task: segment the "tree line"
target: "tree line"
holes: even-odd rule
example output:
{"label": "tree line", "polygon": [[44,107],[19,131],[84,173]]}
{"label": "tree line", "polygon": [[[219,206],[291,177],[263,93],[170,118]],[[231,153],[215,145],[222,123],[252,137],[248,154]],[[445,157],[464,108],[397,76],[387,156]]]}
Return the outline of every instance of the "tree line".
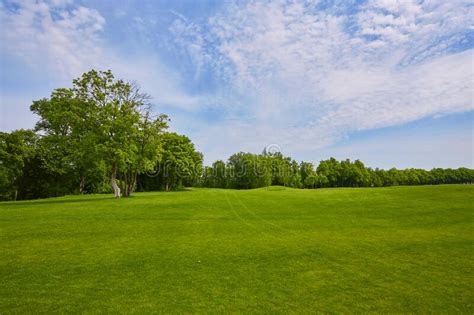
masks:
{"label": "tree line", "polygon": [[348,160],[339,161],[333,158],[321,161],[317,167],[309,162],[298,162],[289,157],[286,157],[279,152],[271,153],[265,151],[261,154],[238,153],[231,156],[226,163],[220,159],[208,167],[205,167],[199,183],[204,187],[246,189],[250,189],[274,185],[278,185],[296,188],[304,188],[309,189],[331,187],[375,187],[405,185],[467,184],[474,183],[474,170],[466,168],[450,169],[435,168],[431,170],[409,168],[400,170],[395,168],[387,170],[367,167],[359,160],[352,161]]}
{"label": "tree line", "polygon": [[338,161],[332,158],[322,162],[316,167],[310,163],[296,161],[279,153],[270,153],[264,150],[261,154],[235,153],[225,162],[220,160],[207,167],[203,167],[203,156],[188,137],[168,131],[169,117],[163,114],[155,114],[149,101],[150,97],[134,83],[115,78],[111,71],[101,71],[91,70],[73,81],[72,88],[60,88],[53,91],[50,97],[33,102],[30,108],[40,118],[33,130],[18,130],[10,132],[0,132],[0,200],[32,199],[69,194],[98,193],[113,193],[115,197],[130,196],[134,191],[175,190],[188,186],[248,189],[274,185],[280,185],[298,188],[345,187],[374,187],[396,185],[408,185],[472,183],[474,179],[474,171],[466,168],[424,170],[420,169],[384,170],[367,168],[361,161]]}

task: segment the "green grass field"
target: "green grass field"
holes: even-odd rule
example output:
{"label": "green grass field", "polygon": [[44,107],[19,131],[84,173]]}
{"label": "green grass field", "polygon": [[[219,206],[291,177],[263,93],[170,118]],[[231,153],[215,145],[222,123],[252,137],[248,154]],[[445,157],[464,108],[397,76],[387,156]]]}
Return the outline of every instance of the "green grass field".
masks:
{"label": "green grass field", "polygon": [[281,189],[241,191],[212,189],[193,189],[189,191],[166,193],[138,193],[127,199],[116,200],[107,195],[73,196],[34,201],[0,203],[0,313],[103,312],[258,312],[275,313],[320,311],[347,312],[426,312],[473,313],[474,291],[473,265],[474,217],[473,201],[474,186],[464,185],[443,186],[307,190]]}

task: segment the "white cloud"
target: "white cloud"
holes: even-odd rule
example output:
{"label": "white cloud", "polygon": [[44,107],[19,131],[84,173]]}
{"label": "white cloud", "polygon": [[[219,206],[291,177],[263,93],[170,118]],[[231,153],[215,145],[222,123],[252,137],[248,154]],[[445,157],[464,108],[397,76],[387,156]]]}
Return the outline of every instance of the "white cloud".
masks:
{"label": "white cloud", "polygon": [[[153,95],[156,103],[178,108],[183,120],[174,119],[177,129],[194,130],[189,135],[206,154],[206,160],[225,157],[238,150],[260,151],[265,145],[278,143],[288,155],[294,152],[312,152],[336,142],[352,132],[401,124],[429,116],[472,110],[473,102],[472,34],[474,13],[469,1],[448,1],[372,0],[350,7],[343,1],[329,7],[318,1],[254,1],[230,3],[205,20],[197,20],[176,12],[165,11],[176,20],[169,27],[176,45],[189,56],[195,67],[195,76],[187,79],[197,86],[206,86],[209,75],[219,86],[197,95],[186,93],[184,87],[187,83],[177,71],[162,61],[158,53],[139,46],[145,40],[156,41],[156,25],[139,16],[130,23],[137,35],[133,44],[140,48],[134,53],[122,52],[105,40],[107,20],[98,11],[67,0],[31,1],[0,4],[0,22],[1,58],[7,56],[29,65],[31,76],[36,76],[38,81],[49,79],[47,93],[53,88],[71,83],[71,79],[92,68],[111,68],[117,76],[138,81],[146,91]],[[0,107],[3,117],[14,117],[13,106],[24,106],[25,95],[15,98],[12,91],[0,92]],[[203,107],[209,106],[219,113],[217,121],[201,120]],[[126,15],[126,11],[118,7],[110,12],[110,18]],[[160,32],[160,47],[172,48]]]}
{"label": "white cloud", "polygon": [[[16,96],[4,86],[0,90],[0,108],[2,113],[0,129],[7,130],[20,127],[24,128],[32,127],[33,115],[27,113],[32,99],[48,96],[53,88],[69,86],[74,78],[93,68],[102,70],[111,69],[117,77],[137,81],[145,91],[151,94],[155,103],[169,105],[195,111],[202,98],[184,93],[179,75],[161,62],[157,54],[147,51],[139,51],[133,55],[124,56],[103,39],[106,20],[97,10],[79,5],[67,0],[41,1],[27,0],[19,2],[0,3],[0,20],[1,26],[0,35],[2,63],[14,62],[22,65],[24,73],[28,75],[28,82],[36,86],[24,86],[25,93]],[[14,117],[20,115],[26,119],[22,122],[5,121],[9,117]],[[38,86],[43,86],[44,94],[38,97]]]}
{"label": "white cloud", "polygon": [[[244,107],[245,115],[253,118],[248,122],[226,122],[219,125],[220,135],[226,135],[239,147],[252,146],[248,143],[257,143],[261,148],[270,143],[278,143],[289,151],[310,147],[314,150],[335,142],[351,132],[401,124],[428,116],[473,110],[473,51],[469,46],[469,31],[472,26],[472,6],[464,1],[404,1],[369,1],[351,12],[335,9],[319,10],[318,4],[308,2],[264,1],[251,1],[244,4],[234,4],[202,23],[180,19],[173,30],[178,44],[196,59],[205,57],[209,66],[222,81],[227,83],[233,91],[232,100],[244,95],[252,100]],[[206,149],[219,144],[205,144]],[[235,108],[229,107],[229,113],[235,112]],[[236,136],[234,129],[240,130]]]}
{"label": "white cloud", "polygon": [[28,62],[31,67],[39,69],[49,69],[64,77],[69,77],[83,71],[84,65],[93,64],[101,54],[101,42],[99,36],[105,24],[105,19],[95,10],[81,6],[76,6],[70,10],[63,8],[69,1],[54,1],[50,2],[34,1],[25,1],[10,8],[4,5],[0,8],[0,18],[3,29],[0,33],[0,39],[7,54],[15,56],[23,61]]}

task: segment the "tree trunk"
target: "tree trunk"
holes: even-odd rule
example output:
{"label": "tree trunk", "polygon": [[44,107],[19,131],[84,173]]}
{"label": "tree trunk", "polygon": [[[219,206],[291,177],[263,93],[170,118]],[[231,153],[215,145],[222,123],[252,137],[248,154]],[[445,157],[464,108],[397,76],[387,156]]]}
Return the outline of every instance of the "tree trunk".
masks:
{"label": "tree trunk", "polygon": [[14,194],[14,201],[18,200],[17,199],[18,191],[19,190],[15,189]]}
{"label": "tree trunk", "polygon": [[81,176],[79,187],[79,190],[80,194],[83,194],[85,185],[85,177],[83,176]]}
{"label": "tree trunk", "polygon": [[117,183],[116,179],[117,173],[117,165],[113,163],[112,168],[111,181],[111,185],[113,190],[114,196],[115,198],[119,198],[121,197],[121,193],[120,188]]}
{"label": "tree trunk", "polygon": [[58,175],[56,175],[54,176],[55,182],[55,197],[58,197]]}
{"label": "tree trunk", "polygon": [[132,173],[132,174],[129,179],[129,184],[127,188],[127,196],[129,196],[131,195],[134,190],[135,192],[136,187],[136,183],[137,175],[136,173]]}
{"label": "tree trunk", "polygon": [[124,173],[124,189],[123,193],[124,197],[127,197],[131,195],[135,189],[136,187],[136,178],[137,176],[135,172]]}
{"label": "tree trunk", "polygon": [[124,197],[128,197],[128,183],[129,185],[128,173],[126,170],[122,175],[123,181],[122,185],[123,191],[123,195]]}

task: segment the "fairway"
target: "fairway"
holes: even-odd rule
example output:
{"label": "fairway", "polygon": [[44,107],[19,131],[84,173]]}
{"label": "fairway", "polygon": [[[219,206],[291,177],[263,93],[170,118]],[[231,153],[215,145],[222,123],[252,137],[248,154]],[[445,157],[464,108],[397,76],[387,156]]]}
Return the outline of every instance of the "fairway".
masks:
{"label": "fairway", "polygon": [[115,199],[108,195],[72,196],[33,201],[0,202],[0,313],[101,312],[254,312],[277,313],[318,311],[325,312],[473,312],[474,292],[473,264],[474,252],[473,207],[474,185],[447,185],[442,186],[392,187],[385,188],[283,189],[232,190],[216,189],[192,189],[180,192],[137,193],[129,198]]}

